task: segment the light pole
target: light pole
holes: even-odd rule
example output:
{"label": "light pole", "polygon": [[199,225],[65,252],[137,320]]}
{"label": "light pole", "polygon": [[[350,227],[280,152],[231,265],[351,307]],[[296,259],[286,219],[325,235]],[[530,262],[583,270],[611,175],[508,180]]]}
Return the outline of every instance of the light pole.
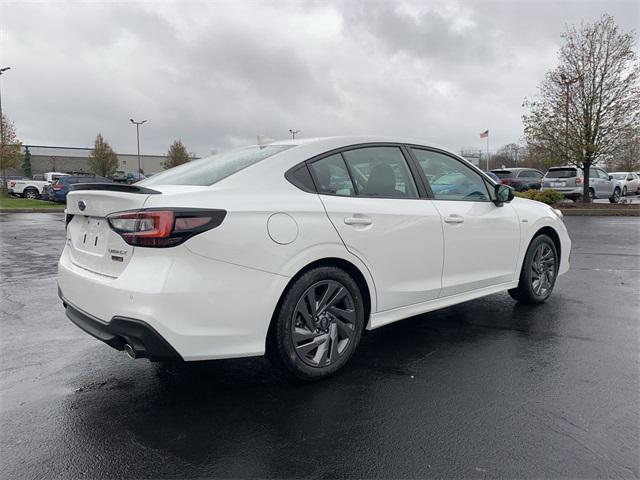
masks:
{"label": "light pole", "polygon": [[296,134],[300,133],[300,130],[297,130],[289,129],[290,134],[291,133],[293,141],[294,139],[295,141],[295,138]]}
{"label": "light pole", "polygon": [[[7,188],[6,177],[6,171],[4,159],[4,118],[2,112],[1,95],[0,91],[0,158],[2,165],[3,182],[0,186],[4,192]],[[2,67],[0,70],[0,77],[4,72],[9,71],[11,67]]]}
{"label": "light pole", "polygon": [[134,119],[130,118],[131,123],[136,125],[137,145],[137,149],[138,169],[138,173],[142,175],[141,162],[140,151],[139,130],[140,125],[144,124],[148,120],[139,121],[141,122],[136,122]]}

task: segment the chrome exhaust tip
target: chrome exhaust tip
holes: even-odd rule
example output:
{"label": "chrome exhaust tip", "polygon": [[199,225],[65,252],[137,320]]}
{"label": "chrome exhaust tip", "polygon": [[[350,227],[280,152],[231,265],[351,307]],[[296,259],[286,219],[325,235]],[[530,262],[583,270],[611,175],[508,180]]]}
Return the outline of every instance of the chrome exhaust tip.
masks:
{"label": "chrome exhaust tip", "polygon": [[137,357],[136,353],[132,346],[129,344],[124,344],[123,349],[125,353],[128,357],[132,359],[136,359]]}

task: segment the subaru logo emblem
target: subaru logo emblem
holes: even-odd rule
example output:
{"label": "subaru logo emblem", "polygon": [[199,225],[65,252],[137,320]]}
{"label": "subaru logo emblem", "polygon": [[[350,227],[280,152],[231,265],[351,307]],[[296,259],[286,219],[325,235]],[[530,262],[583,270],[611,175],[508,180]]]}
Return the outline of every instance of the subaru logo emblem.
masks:
{"label": "subaru logo emblem", "polygon": [[86,208],[86,202],[85,204],[84,200],[80,200],[79,202],[78,200],[78,208],[82,211],[84,211]]}

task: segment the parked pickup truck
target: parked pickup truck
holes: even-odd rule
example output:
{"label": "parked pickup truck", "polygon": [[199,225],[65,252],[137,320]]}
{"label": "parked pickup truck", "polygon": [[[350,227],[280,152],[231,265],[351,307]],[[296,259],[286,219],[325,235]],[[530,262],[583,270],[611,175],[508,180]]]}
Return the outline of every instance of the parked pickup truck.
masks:
{"label": "parked pickup truck", "polygon": [[32,179],[22,180],[9,180],[7,187],[8,187],[8,193],[12,195],[30,199],[39,199],[43,192],[45,186],[50,184],[63,176],[67,176],[69,174],[57,172],[47,172],[41,177],[45,180],[36,180]]}

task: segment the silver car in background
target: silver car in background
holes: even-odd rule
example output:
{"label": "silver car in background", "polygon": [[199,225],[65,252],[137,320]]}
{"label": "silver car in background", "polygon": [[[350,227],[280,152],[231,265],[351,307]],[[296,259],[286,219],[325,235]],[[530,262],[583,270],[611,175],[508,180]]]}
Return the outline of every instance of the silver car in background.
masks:
{"label": "silver car in background", "polygon": [[622,196],[626,196],[628,194],[640,194],[640,177],[636,173],[632,172],[611,172],[610,174],[615,180],[619,181],[622,187]]}
{"label": "silver car in background", "polygon": [[[541,190],[554,190],[564,194],[566,198],[576,201],[580,200],[583,194],[584,178],[584,173],[582,169],[574,166],[551,167],[542,179],[542,186]],[[608,198],[611,203],[618,203],[622,195],[622,187],[619,181],[616,180],[605,171],[598,167],[590,167],[589,192],[590,199],[603,198]]]}

